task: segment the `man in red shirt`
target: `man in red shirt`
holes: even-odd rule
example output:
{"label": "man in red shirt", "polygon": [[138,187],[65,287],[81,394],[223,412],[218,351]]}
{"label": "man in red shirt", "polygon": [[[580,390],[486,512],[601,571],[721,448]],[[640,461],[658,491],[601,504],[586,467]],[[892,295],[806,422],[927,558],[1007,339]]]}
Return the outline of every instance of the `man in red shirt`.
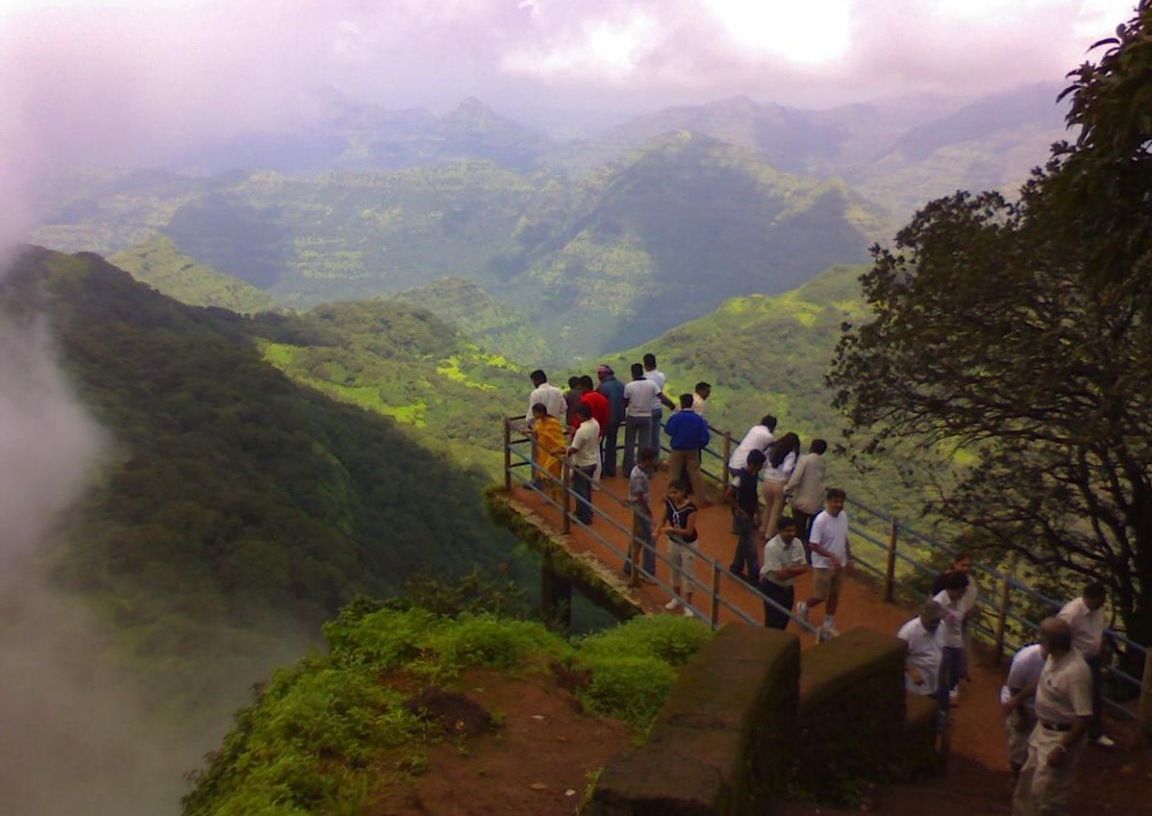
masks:
{"label": "man in red shirt", "polygon": [[[601,429],[600,433],[602,437],[610,419],[611,410],[608,400],[594,388],[591,376],[585,375],[580,378],[580,387],[582,391],[579,402],[588,405],[592,412],[592,418],[598,422]],[[573,423],[572,428],[578,427],[578,423]]]}

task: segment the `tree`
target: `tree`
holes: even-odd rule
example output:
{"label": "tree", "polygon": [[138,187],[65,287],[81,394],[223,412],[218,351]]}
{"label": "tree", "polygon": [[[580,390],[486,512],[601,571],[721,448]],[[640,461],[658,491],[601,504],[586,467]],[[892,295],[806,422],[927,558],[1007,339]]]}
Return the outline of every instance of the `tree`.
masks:
{"label": "tree", "polygon": [[828,377],[862,451],[925,455],[949,465],[950,479],[931,509],[982,533],[981,540],[1002,552],[1015,552],[1038,568],[1070,572],[1109,584],[1119,616],[1135,639],[1152,644],[1152,326],[1149,321],[1152,239],[1152,4],[1142,0],[1132,21],[1121,28],[1100,63],[1075,70],[1069,124],[1082,128],[1075,144],[1055,144],[1051,161],[1009,202],[997,193],[962,193],[930,203],[897,235],[894,250],[873,247],[873,268],[860,279],[875,319],[859,328],[846,325]]}

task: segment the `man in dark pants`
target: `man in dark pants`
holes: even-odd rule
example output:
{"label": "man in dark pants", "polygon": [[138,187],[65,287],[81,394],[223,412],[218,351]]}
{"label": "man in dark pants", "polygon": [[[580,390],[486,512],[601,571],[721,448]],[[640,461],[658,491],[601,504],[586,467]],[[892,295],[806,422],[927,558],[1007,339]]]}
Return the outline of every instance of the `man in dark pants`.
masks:
{"label": "man in dark pants", "polygon": [[596,391],[605,397],[609,405],[609,419],[607,427],[602,429],[603,446],[602,457],[602,477],[614,477],[617,472],[617,450],[619,429],[624,422],[626,407],[624,397],[624,384],[617,380],[611,367],[603,363],[597,370],[598,386]]}
{"label": "man in dark pants", "polygon": [[732,508],[734,529],[737,535],[737,543],[730,569],[731,573],[742,578],[749,583],[756,584],[759,579],[759,555],[757,551],[759,543],[759,495],[757,475],[767,458],[761,450],[752,450],[748,455],[745,465],[735,471],[725,493],[725,502]]}
{"label": "man in dark pants", "polygon": [[789,517],[781,517],[778,521],[778,534],[764,545],[763,561],[759,572],[761,592],[777,605],[767,602],[763,602],[765,626],[782,630],[786,629],[791,617],[791,612],[794,602],[794,580],[809,569],[803,545],[797,535],[798,523]]}
{"label": "man in dark pants", "polygon": [[1113,747],[1116,743],[1103,731],[1101,674],[1107,652],[1108,644],[1105,636],[1106,622],[1103,608],[1107,598],[1105,587],[1097,582],[1086,586],[1081,596],[1066,604],[1057,615],[1069,625],[1073,640],[1073,648],[1080,653],[1088,665],[1092,675],[1092,694],[1093,712],[1088,731],[1088,740],[1101,747]]}
{"label": "man in dark pants", "polygon": [[572,467],[572,487],[577,499],[575,514],[578,521],[584,524],[591,524],[593,519],[592,500],[592,484],[599,461],[599,427],[588,404],[582,403],[576,407],[576,414],[580,422],[567,451]]}

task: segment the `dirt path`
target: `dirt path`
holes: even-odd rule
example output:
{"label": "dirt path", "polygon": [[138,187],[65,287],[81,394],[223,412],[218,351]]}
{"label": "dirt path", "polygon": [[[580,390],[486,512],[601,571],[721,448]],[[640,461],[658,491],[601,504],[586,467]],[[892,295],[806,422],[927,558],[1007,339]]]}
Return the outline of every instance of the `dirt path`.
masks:
{"label": "dirt path", "polygon": [[[938,816],[956,813],[1005,813],[1011,781],[998,699],[1004,669],[992,664],[991,656],[978,648],[971,668],[972,680],[962,686],[960,704],[955,710],[950,775],[926,785],[898,787],[880,797],[881,813],[923,813],[926,795],[936,802],[953,802],[947,809],[932,808]],[[1108,752],[1093,748],[1085,767],[1091,773],[1115,781],[1096,809],[1121,808],[1125,802],[1152,803],[1152,767],[1147,752],[1135,750],[1135,736],[1121,724],[1110,722],[1110,731],[1122,743],[1119,750]],[[884,602],[870,580],[858,576],[847,580],[836,622],[842,632],[859,625],[894,634],[914,613],[897,605]],[[728,510],[720,505],[702,508],[698,522],[701,551],[725,565],[729,564],[735,544]],[[605,480],[601,491],[594,493],[593,504],[625,530],[630,526],[630,511],[606,494],[623,495],[627,488],[624,478]],[[720,577],[720,594],[757,620],[762,620],[762,605],[743,582],[724,572]],[[622,559],[590,532],[574,525],[569,544],[574,551],[590,553],[617,570]],[[561,513],[528,489],[516,489],[514,498],[531,508],[559,530]],[[630,592],[651,612],[664,613],[663,606],[670,596],[666,587],[644,585]],[[628,534],[598,515],[591,528],[621,552]],[[653,479],[654,505],[661,506],[667,477],[659,472]],[[695,576],[705,586],[711,586],[712,570],[698,561]],[[807,576],[797,583],[797,597],[805,597],[810,587]],[[659,562],[656,577],[666,585],[669,579],[667,566]],[[719,615],[722,622],[739,619],[735,613],[722,607]],[[808,809],[798,805],[788,813],[801,814],[836,811]],[[815,645],[815,638],[801,633],[802,649]],[[696,607],[707,610],[707,592],[696,599]]]}

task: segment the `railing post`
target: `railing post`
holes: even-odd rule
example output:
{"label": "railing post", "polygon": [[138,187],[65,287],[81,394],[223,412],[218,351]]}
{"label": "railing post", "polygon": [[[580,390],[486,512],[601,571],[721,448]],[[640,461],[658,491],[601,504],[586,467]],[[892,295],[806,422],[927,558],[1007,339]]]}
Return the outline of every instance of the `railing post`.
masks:
{"label": "railing post", "polygon": [[506,492],[511,492],[512,487],[511,458],[511,427],[510,420],[505,418],[503,424],[503,443],[504,465],[504,488]]}
{"label": "railing post", "polygon": [[1152,644],[1148,644],[1146,648],[1138,711],[1139,724],[1143,735],[1147,738],[1152,738]]}
{"label": "railing post", "polygon": [[569,460],[565,459],[563,463],[562,476],[563,495],[562,498],[562,533],[566,535],[571,533],[571,521],[570,517],[572,508],[571,467]]}
{"label": "railing post", "polygon": [[725,431],[724,435],[723,452],[723,461],[721,467],[721,487],[723,488],[728,483],[727,474],[728,464],[731,458],[733,444],[733,440],[730,432]]}
{"label": "railing post", "polygon": [[1001,582],[995,634],[995,663],[998,665],[1002,663],[1004,656],[1008,615],[1010,609],[1012,584],[1015,579],[1015,567],[1012,563],[1005,573]]}
{"label": "railing post", "polygon": [[712,560],[712,574],[710,604],[710,627],[714,630],[718,627],[719,619],[719,600],[721,573],[718,561]]}
{"label": "railing post", "polygon": [[899,525],[898,518],[894,515],[891,520],[890,533],[888,547],[884,591],[884,600],[889,603],[894,601],[896,559],[897,553]]}

